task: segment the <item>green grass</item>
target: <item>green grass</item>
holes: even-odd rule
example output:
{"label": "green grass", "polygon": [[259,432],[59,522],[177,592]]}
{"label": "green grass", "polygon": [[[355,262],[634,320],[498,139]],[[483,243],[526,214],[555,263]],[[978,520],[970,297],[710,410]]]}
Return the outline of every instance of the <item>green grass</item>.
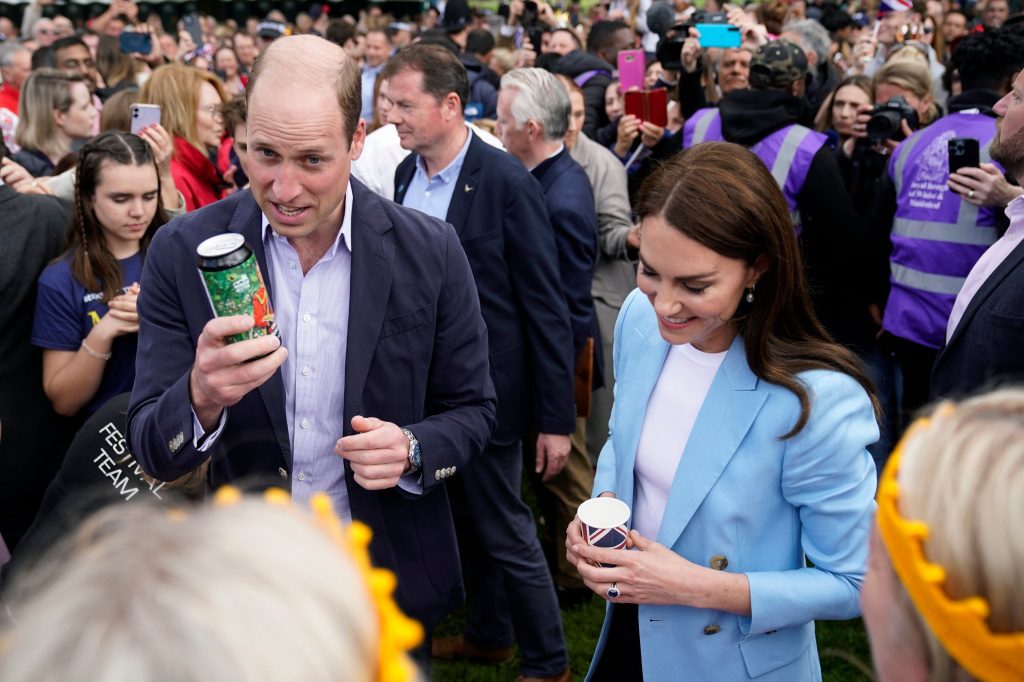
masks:
{"label": "green grass", "polygon": [[[818,622],[817,627],[817,638],[824,682],[870,682],[870,654],[866,635],[861,620],[833,622]],[[604,601],[595,597],[588,605],[562,611],[563,624],[570,657],[570,663],[576,680],[582,680],[588,668],[601,627],[604,611]],[[446,663],[434,662],[431,679],[436,682],[510,682],[520,673],[518,654],[513,660],[500,666],[489,666],[466,663]],[[465,613],[460,612],[453,615],[440,625],[434,633],[437,637],[460,633]]]}

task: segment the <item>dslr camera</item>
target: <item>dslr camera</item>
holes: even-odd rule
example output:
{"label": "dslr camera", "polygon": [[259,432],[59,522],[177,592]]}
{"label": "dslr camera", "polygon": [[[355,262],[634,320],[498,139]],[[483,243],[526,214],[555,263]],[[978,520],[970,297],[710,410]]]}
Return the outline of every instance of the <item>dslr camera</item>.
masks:
{"label": "dslr camera", "polygon": [[866,128],[867,138],[871,144],[880,144],[888,140],[902,141],[905,137],[902,129],[901,122],[906,120],[911,130],[916,130],[920,124],[918,115],[915,109],[911,107],[904,97],[896,95],[883,104],[877,105],[873,108]]}

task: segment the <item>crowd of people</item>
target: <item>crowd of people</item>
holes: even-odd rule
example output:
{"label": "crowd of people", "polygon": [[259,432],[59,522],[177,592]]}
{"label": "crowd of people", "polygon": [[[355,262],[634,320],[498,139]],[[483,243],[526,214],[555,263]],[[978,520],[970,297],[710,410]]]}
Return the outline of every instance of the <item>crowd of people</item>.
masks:
{"label": "crowd of people", "polygon": [[[353,679],[429,679],[432,659],[498,665],[519,655],[521,680],[821,679],[813,622],[865,617],[879,679],[1014,679],[1024,676],[1018,570],[1024,551],[1009,522],[1020,500],[1024,302],[1024,15],[1017,0],[768,0],[741,5],[641,0],[584,5],[511,0],[495,12],[448,0],[409,17],[375,3],[341,17],[336,3],[221,18],[116,0],[95,17],[46,0],[34,0],[0,22],[0,275],[6,302],[0,346],[0,573],[5,621],[0,632],[0,679],[137,678]],[[196,261],[209,241],[229,236],[252,253],[262,294],[252,314],[219,316]],[[589,671],[571,669],[560,611],[601,597],[608,607]],[[627,550],[590,546],[576,508],[601,495],[629,505]],[[231,486],[286,489],[297,503],[312,503],[318,523],[276,496],[245,500]],[[466,601],[463,634],[434,638],[431,630]]]}

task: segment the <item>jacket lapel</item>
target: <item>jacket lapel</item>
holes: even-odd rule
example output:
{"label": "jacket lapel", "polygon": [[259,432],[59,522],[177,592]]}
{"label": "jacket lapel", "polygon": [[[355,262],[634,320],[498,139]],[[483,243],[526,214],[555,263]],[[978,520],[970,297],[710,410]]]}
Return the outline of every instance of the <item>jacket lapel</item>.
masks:
{"label": "jacket lapel", "polygon": [[472,203],[478,194],[478,175],[481,163],[480,152],[480,146],[485,144],[470,131],[472,138],[451,198],[445,220],[454,227],[458,235],[462,237]]}
{"label": "jacket lapel", "polygon": [[351,181],[353,198],[352,217],[352,256],[351,287],[344,397],[345,434],[351,433],[351,417],[363,413],[362,396],[370,366],[379,338],[389,298],[393,274],[395,247],[391,234],[392,223],[381,207],[380,199],[353,177]]}
{"label": "jacket lapel", "polygon": [[757,390],[758,380],[747,364],[743,341],[736,337],[710,387],[676,470],[657,540],[661,544],[672,548],[740,445],[767,397],[767,392]]}
{"label": "jacket lapel", "polygon": [[1024,242],[1018,244],[986,280],[973,297],[948,342],[943,348],[935,363],[939,363],[947,349],[955,343],[986,300],[1009,274],[1024,263]]}
{"label": "jacket lapel", "polygon": [[[229,221],[228,231],[243,234],[256,256],[272,306],[274,299],[272,273],[268,265],[263,239],[262,219],[263,215],[254,198],[250,195],[241,200]],[[264,403],[278,444],[289,471],[291,470],[292,456],[285,412],[285,398],[282,373],[280,368],[258,389]]]}

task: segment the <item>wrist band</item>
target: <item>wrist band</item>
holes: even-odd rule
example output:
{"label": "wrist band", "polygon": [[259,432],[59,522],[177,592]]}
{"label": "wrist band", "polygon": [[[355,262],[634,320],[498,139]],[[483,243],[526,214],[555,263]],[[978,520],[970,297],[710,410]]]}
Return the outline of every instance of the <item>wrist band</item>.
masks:
{"label": "wrist band", "polygon": [[90,348],[84,339],[81,344],[81,348],[90,356],[97,359],[105,361],[110,360],[112,356],[112,353],[99,353]]}

